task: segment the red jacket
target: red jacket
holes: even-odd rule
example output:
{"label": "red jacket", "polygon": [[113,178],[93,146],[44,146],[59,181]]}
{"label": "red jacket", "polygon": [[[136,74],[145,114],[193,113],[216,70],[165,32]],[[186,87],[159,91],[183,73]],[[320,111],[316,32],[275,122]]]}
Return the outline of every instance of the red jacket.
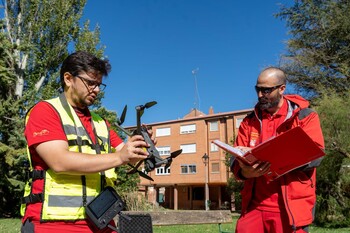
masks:
{"label": "red jacket", "polygon": [[[316,166],[318,166],[321,160],[316,160],[306,167],[292,171],[279,178],[279,179],[284,206],[288,214],[290,225],[295,227],[304,226],[311,224],[313,220],[313,213],[316,200],[315,186],[316,184]],[[288,113],[286,119],[276,130],[277,135],[282,133],[289,129],[299,126],[303,128],[306,133],[311,137],[320,148],[324,149],[324,142],[323,135],[321,130],[319,118],[317,113],[308,108],[309,104],[308,101],[297,95],[285,95],[283,98],[287,100],[288,106]],[[261,132],[261,111],[255,106],[255,110],[245,118],[242,122],[235,142],[235,146],[253,147],[261,143],[260,138]],[[242,214],[246,213],[250,201],[252,197],[253,188],[255,178],[244,180],[244,187],[241,192],[242,198]],[[237,179],[242,179],[239,172],[240,168],[236,160],[233,165],[233,172]]]}

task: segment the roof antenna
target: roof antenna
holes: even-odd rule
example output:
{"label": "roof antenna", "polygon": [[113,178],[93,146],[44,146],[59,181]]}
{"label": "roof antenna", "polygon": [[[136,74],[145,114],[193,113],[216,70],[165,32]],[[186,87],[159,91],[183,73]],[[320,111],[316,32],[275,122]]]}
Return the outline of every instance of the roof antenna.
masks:
{"label": "roof antenna", "polygon": [[197,74],[199,70],[199,68],[197,68],[192,70],[192,74],[194,78],[195,86],[195,91],[194,95],[195,94],[194,98],[195,100],[194,104],[195,110],[199,110],[200,108],[200,99],[198,90],[197,81]]}

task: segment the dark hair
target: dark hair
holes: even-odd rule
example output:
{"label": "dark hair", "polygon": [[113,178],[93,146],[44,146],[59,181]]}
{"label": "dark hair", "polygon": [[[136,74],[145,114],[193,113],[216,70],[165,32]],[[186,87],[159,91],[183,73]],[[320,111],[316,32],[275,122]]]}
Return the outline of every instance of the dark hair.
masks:
{"label": "dark hair", "polygon": [[86,72],[90,72],[102,74],[103,76],[107,76],[111,69],[111,66],[108,60],[106,58],[105,60],[98,58],[94,55],[90,53],[83,51],[78,51],[76,52],[71,54],[63,61],[60,72],[60,79],[62,87],[63,89],[65,85],[64,78],[64,72],[68,72],[74,76],[78,75],[82,71]]}

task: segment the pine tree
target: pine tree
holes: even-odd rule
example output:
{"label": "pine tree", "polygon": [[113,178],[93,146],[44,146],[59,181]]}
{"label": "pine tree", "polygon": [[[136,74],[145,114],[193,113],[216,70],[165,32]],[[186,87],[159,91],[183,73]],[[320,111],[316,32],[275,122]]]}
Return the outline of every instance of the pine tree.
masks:
{"label": "pine tree", "polygon": [[294,5],[290,7],[282,6],[281,11],[275,16],[285,20],[289,29],[290,38],[287,42],[287,46],[288,52],[282,56],[281,65],[289,74],[288,81],[293,84],[305,95],[312,96],[317,95],[320,89],[325,88],[332,88],[339,92],[347,92],[350,87],[350,18],[348,13],[350,12],[350,2],[346,0],[337,0],[333,1],[323,0],[297,0]]}

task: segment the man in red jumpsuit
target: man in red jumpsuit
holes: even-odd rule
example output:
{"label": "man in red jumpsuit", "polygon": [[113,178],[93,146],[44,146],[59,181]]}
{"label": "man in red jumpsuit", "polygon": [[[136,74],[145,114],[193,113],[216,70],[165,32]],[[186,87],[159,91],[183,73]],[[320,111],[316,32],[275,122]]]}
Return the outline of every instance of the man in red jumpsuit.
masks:
{"label": "man in red jumpsuit", "polygon": [[[308,232],[308,227],[313,221],[314,210],[316,199],[315,189],[316,185],[316,167],[320,164],[321,158],[312,162],[308,165],[294,170],[270,182],[265,178],[264,174],[268,172],[270,164],[267,162],[259,162],[251,166],[245,165],[236,160],[233,163],[233,172],[236,178],[244,181],[244,187],[241,193],[242,197],[242,211],[241,216],[237,223],[236,229],[236,233],[277,233]],[[283,95],[286,88],[286,74],[280,68],[270,67],[262,71],[259,76],[255,87],[258,97],[258,102],[253,112],[244,119],[240,126],[238,135],[235,142],[235,146],[248,150],[267,140],[284,132],[289,129],[299,126],[307,133],[320,148],[324,149],[324,141],[320,125],[320,121],[317,113],[309,108],[308,101],[297,95]],[[283,150],[280,155],[283,159]]]}

